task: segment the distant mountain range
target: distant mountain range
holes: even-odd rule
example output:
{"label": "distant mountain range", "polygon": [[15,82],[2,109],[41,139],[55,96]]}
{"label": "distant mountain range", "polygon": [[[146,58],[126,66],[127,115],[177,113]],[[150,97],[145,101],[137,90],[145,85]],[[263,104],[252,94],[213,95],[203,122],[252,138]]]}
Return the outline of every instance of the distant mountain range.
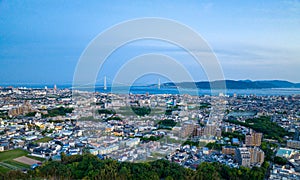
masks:
{"label": "distant mountain range", "polygon": [[[228,89],[254,89],[275,88],[300,88],[300,83],[293,83],[288,81],[278,80],[267,80],[261,81],[241,80],[237,81],[233,80],[225,80],[227,90]],[[221,87],[224,82],[224,81],[219,80],[221,81],[214,81],[210,82],[206,81],[196,82],[189,82],[171,83],[165,83],[161,84],[161,87],[177,87],[188,88],[192,88],[196,85],[197,88],[202,89],[210,89],[211,85],[213,85],[213,87]]]}

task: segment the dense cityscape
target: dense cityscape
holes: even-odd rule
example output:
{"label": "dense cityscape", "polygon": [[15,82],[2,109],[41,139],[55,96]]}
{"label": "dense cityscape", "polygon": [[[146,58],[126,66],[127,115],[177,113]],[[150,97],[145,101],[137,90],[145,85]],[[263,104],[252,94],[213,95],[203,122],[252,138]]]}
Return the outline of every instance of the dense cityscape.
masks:
{"label": "dense cityscape", "polygon": [[62,162],[64,157],[70,157],[87,154],[91,154],[101,160],[113,159],[119,162],[144,163],[163,159],[194,171],[203,163],[219,163],[231,169],[249,168],[247,169],[260,168],[265,170],[262,178],[279,179],[300,179],[300,157],[299,122],[300,114],[299,109],[300,95],[285,96],[225,95],[213,96],[205,95],[201,96],[162,94],[116,94],[95,92],[73,91],[69,89],[59,89],[54,86],[54,88],[22,88],[6,87],[0,88],[0,162],[0,172],[5,178],[5,174],[16,170],[24,174],[41,169],[51,162]]}
{"label": "dense cityscape", "polygon": [[28,179],[33,180],[71,179],[140,180],[300,180],[300,0],[228,1],[208,0],[120,0],[83,0],[69,1],[65,0],[47,1],[35,0],[9,1],[0,1],[0,180]]}

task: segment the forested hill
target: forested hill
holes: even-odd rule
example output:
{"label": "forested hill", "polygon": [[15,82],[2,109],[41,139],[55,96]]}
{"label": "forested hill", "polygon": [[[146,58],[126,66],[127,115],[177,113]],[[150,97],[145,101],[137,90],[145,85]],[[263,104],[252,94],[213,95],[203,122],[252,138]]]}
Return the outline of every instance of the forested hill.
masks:
{"label": "forested hill", "polygon": [[[288,81],[276,80],[257,81],[245,80],[236,81],[234,80],[225,80],[227,90],[228,89],[253,89],[274,88],[300,88],[300,83],[293,83]],[[171,83],[164,83],[160,86],[163,87],[175,87],[192,88],[196,86],[197,88],[204,89],[210,89],[212,85],[214,87],[218,87],[222,88],[224,83],[224,81],[214,81],[210,82],[206,81],[201,81],[203,82],[189,82]]]}
{"label": "forested hill", "polygon": [[198,167],[196,171],[185,168],[177,164],[164,160],[160,160],[144,163],[138,163],[120,162],[111,159],[101,160],[96,156],[89,154],[81,155],[67,156],[62,154],[62,158],[61,161],[49,161],[34,170],[31,170],[26,173],[19,171],[10,171],[5,174],[0,174],[0,179],[104,179],[108,180],[113,179],[135,179],[148,180],[146,179],[157,180],[161,179],[170,180],[181,180],[188,179],[186,180],[197,179],[234,179],[238,180],[241,179],[245,180],[249,179],[264,179],[268,167],[268,163],[264,163],[261,168],[255,167],[251,169],[243,167],[238,169],[229,167],[218,163],[201,163]]}

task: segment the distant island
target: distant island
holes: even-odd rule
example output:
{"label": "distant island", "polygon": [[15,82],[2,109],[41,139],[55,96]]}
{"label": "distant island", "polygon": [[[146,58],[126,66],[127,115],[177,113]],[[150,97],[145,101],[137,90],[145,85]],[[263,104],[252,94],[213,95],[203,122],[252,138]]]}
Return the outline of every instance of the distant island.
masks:
{"label": "distant island", "polygon": [[[253,89],[282,88],[300,88],[300,83],[293,83],[288,81],[278,80],[265,80],[261,81],[241,80],[237,80],[239,81],[233,80],[225,80],[227,90],[228,89]],[[172,83],[174,82],[165,83],[161,84],[161,87],[166,87],[170,88],[173,87],[192,88],[196,85],[197,88],[202,89],[210,89],[212,84],[215,87],[221,87],[224,82],[223,80],[217,80],[219,81],[214,81],[210,82],[206,81],[194,82],[186,82]]]}

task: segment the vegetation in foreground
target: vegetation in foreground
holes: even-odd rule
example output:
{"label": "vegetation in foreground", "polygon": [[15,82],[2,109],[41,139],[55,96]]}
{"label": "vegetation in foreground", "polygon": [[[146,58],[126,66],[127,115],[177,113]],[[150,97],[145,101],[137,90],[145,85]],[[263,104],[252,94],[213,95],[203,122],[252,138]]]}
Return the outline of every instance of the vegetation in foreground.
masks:
{"label": "vegetation in foreground", "polygon": [[0,179],[26,179],[30,178],[63,179],[144,179],[174,179],[178,180],[183,179],[235,179],[237,180],[242,179],[264,179],[265,174],[269,165],[265,162],[261,168],[255,167],[251,169],[242,167],[236,169],[217,163],[208,163],[206,162],[202,163],[198,166],[196,171],[185,168],[177,164],[164,160],[157,160],[152,162],[142,163],[119,162],[111,159],[101,160],[96,156],[90,154],[80,155],[68,156],[62,155],[62,162],[54,161],[49,161],[34,170],[31,170],[26,174],[19,171],[10,171],[6,173],[0,173]]}

